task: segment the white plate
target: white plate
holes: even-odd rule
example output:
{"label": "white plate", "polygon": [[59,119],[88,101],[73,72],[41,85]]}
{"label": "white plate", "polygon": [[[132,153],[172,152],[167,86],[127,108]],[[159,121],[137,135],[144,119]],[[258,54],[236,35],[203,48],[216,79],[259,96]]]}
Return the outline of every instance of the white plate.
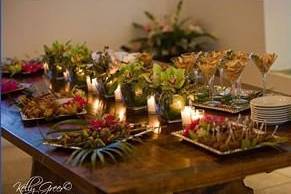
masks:
{"label": "white plate", "polygon": [[290,120],[288,119],[262,119],[252,116],[251,117],[252,119],[258,121],[264,122],[264,121],[268,123],[273,122],[286,122]]}
{"label": "white plate", "polygon": [[291,104],[291,97],[283,96],[279,96],[279,95],[277,96],[265,96],[256,98],[250,101],[250,103],[252,106],[261,107],[279,107],[290,106]]}

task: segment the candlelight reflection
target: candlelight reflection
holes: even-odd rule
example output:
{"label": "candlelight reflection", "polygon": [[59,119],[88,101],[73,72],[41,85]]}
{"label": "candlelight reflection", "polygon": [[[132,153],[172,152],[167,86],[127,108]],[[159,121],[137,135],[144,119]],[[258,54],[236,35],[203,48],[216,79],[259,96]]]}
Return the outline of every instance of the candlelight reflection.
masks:
{"label": "candlelight reflection", "polygon": [[154,129],[154,133],[156,134],[160,134],[161,132],[161,126],[160,121],[158,115],[148,115],[148,125],[149,127],[153,127]]}
{"label": "candlelight reflection", "polygon": [[123,103],[117,102],[115,104],[115,116],[121,121],[126,121],[126,107]]}

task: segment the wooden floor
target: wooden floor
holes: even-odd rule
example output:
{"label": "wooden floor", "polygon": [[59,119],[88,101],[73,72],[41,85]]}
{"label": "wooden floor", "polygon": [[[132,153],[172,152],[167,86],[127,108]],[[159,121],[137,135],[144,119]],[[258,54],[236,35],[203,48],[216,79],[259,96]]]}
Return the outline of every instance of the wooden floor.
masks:
{"label": "wooden floor", "polygon": [[[15,189],[13,186],[17,181],[25,181],[30,177],[31,165],[32,160],[30,156],[14,146],[10,144],[1,149],[2,153],[2,165],[3,174],[2,172],[3,182],[3,191],[0,193],[7,194],[16,194]],[[255,190],[255,194],[290,194],[291,188],[291,167],[280,169],[275,171],[271,173],[263,173],[250,176],[245,179],[245,184]]]}

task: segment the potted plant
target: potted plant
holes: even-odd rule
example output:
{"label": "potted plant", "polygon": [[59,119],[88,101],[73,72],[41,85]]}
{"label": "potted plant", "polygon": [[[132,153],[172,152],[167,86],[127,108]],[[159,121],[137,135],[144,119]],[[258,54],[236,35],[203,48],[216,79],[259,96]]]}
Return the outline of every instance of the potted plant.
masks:
{"label": "potted plant", "polygon": [[186,103],[186,99],[184,93],[184,87],[186,84],[185,74],[185,70],[173,67],[172,66],[168,67],[164,70],[160,65],[154,64],[151,78],[147,77],[146,79],[149,85],[149,87],[153,88],[156,92],[156,98],[158,103],[160,115],[164,118],[170,123],[180,121],[181,116],[180,113],[184,107]]}
{"label": "potted plant", "polygon": [[187,52],[191,52],[204,51],[211,50],[214,46],[216,38],[212,35],[206,32],[202,27],[198,25],[194,25],[189,22],[189,18],[184,19],[180,19],[181,10],[182,10],[183,1],[179,1],[177,8],[175,13],[169,17],[163,17],[166,19],[157,19],[154,15],[149,12],[145,11],[145,16],[149,19],[149,23],[144,25],[137,23],[133,23],[133,27],[141,32],[141,37],[131,40],[131,46],[121,46],[124,50],[132,52],[138,52],[147,51],[153,53],[154,59],[169,62],[171,58],[182,54]]}
{"label": "potted plant", "polygon": [[128,107],[134,110],[139,110],[137,109],[145,108],[147,101],[147,94],[145,88],[147,87],[147,83],[143,75],[147,70],[144,65],[144,63],[138,60],[135,61],[129,64],[123,65],[117,73],[116,80],[116,81],[120,86],[121,91],[123,98],[123,100]]}
{"label": "potted plant", "polygon": [[86,74],[91,70],[89,69],[93,66],[92,63],[91,53],[93,53],[88,48],[85,43],[81,44],[77,44],[71,47],[68,54],[70,59],[70,61],[67,65],[66,67],[69,71],[71,74],[73,80],[78,84],[84,84],[86,81]]}
{"label": "potted plant", "polygon": [[114,97],[114,92],[117,87],[118,83],[116,82],[116,78],[115,74],[118,70],[120,67],[120,63],[114,57],[113,52],[108,48],[110,47],[105,47],[103,51],[93,52],[92,54],[93,64],[91,74],[90,72],[91,77],[96,78],[98,81],[98,93],[102,95],[106,98],[109,98]]}
{"label": "potted plant", "polygon": [[44,51],[43,60],[48,66],[50,74],[52,77],[58,79],[63,78],[63,73],[70,62],[70,57],[69,53],[72,46],[70,41],[64,42],[66,43],[61,43],[57,41],[56,41],[52,43],[51,47],[44,45]]}

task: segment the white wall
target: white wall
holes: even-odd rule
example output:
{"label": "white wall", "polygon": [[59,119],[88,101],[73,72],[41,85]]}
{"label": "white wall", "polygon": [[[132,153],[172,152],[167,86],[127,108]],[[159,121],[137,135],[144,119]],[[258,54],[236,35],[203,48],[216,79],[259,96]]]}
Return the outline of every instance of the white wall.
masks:
{"label": "white wall", "polygon": [[272,69],[277,70],[291,68],[291,0],[265,0],[264,3],[265,30],[265,34],[266,50],[269,52],[276,52],[279,56],[272,68]]}
{"label": "white wall", "polygon": [[[133,30],[131,26],[131,21],[146,21],[142,10],[149,10],[154,13],[161,16],[174,10],[177,0],[124,0],[120,1],[112,0],[4,0],[4,52],[6,56],[23,56],[26,54],[32,55],[40,52],[44,43],[49,43],[57,39],[62,40],[71,39],[77,41],[87,41],[90,47],[96,49],[108,45],[117,48],[122,44],[127,42],[133,35]],[[183,15],[193,17],[194,21],[198,21],[219,38],[219,43],[222,48],[229,48],[240,49],[248,51],[264,51],[263,16],[263,8],[262,1],[252,0],[220,0],[216,1],[210,0],[185,0]]]}
{"label": "white wall", "polygon": [[[147,21],[142,12],[147,9],[156,15],[161,16],[174,10],[178,0],[79,0],[3,0],[4,6],[3,32],[4,44],[4,56],[12,56],[23,57],[26,55],[33,56],[41,53],[43,44],[48,44],[55,40],[66,40],[71,39],[75,41],[86,41],[91,49],[101,49],[105,44],[117,49],[121,45],[125,43],[133,37],[135,33],[131,25],[132,21],[143,22]],[[265,52],[265,46],[264,8],[268,10],[279,9],[282,2],[288,2],[290,5],[290,0],[185,0],[183,11],[183,16],[189,16],[193,18],[194,22],[200,23],[210,32],[219,37],[219,48],[230,48],[252,52]],[[261,84],[260,74],[254,65],[250,64],[243,73],[243,81],[250,84],[259,85]],[[280,91],[285,91],[290,87],[280,84],[282,81],[278,77],[270,76],[268,85]],[[276,31],[269,31],[269,23],[277,23],[277,19],[272,21],[272,15],[265,15],[268,20],[266,24],[266,39]],[[283,31],[284,37],[277,33],[275,37],[282,38],[287,37],[286,31]],[[278,52],[272,48],[267,40],[267,50]],[[264,6],[264,2],[273,2],[272,6]],[[281,64],[280,59],[282,53],[280,51],[279,55],[278,64]]]}

